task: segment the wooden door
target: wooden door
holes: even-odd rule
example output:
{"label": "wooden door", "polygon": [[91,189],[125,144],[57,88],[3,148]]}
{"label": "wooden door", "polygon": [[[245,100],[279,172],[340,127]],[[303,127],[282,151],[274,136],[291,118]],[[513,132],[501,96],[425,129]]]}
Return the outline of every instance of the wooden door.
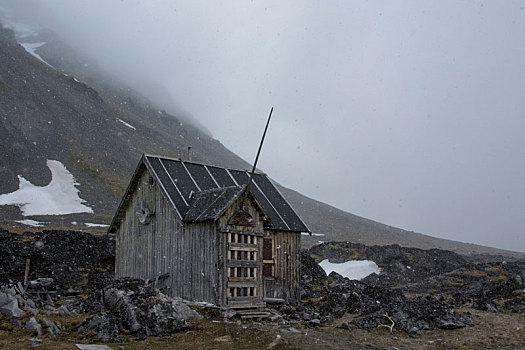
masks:
{"label": "wooden door", "polygon": [[262,292],[260,282],[261,279],[259,275],[261,271],[260,257],[259,254],[260,250],[261,238],[248,231],[238,231],[234,232],[228,232],[227,261],[227,294],[228,306],[246,307],[257,306],[262,303]]}
{"label": "wooden door", "polygon": [[264,298],[274,298],[275,284],[275,263],[274,254],[273,239],[270,237],[263,239],[263,272],[264,294]]}

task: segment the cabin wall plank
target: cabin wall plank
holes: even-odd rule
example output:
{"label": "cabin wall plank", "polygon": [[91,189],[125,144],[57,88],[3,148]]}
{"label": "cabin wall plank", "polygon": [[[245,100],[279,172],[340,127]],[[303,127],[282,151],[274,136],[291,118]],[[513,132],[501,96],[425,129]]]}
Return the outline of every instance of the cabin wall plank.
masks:
{"label": "cabin wall plank", "polygon": [[299,232],[273,231],[266,231],[267,237],[271,237],[273,241],[274,261],[274,281],[266,285],[271,289],[266,291],[266,297],[284,298],[288,303],[298,303],[300,296],[300,244],[301,236]]}

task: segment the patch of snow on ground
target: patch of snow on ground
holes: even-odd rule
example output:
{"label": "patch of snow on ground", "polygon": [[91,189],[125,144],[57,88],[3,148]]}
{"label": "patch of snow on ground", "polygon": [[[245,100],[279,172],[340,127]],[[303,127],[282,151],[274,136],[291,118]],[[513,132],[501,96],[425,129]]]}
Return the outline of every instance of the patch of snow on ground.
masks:
{"label": "patch of snow on ground", "polygon": [[128,123],[122,120],[117,118],[117,120],[126,126],[135,130],[136,130],[136,128]]}
{"label": "patch of snow on ground", "polygon": [[25,220],[18,220],[14,221],[28,226],[35,227],[40,227],[44,226],[45,223],[36,221],[34,220],[27,219]]}
{"label": "patch of snow on ground", "polygon": [[44,63],[50,67],[54,69],[54,67],[52,66],[44,60],[43,61],[42,57],[35,52],[36,49],[47,43],[45,42],[40,42],[36,43],[20,43],[23,48],[30,54]]}
{"label": "patch of snow on ground", "polygon": [[349,261],[342,263],[332,263],[327,259],[325,259],[319,263],[319,264],[327,274],[327,275],[334,271],[344,277],[346,277],[352,280],[360,280],[364,278],[373,273],[379,274],[381,270],[375,262],[367,260],[357,260]]}
{"label": "patch of snow on ground", "polygon": [[301,232],[301,235],[306,236],[310,236],[308,235],[315,236],[325,236],[325,234],[321,233],[311,233],[311,234],[307,232]]}
{"label": "patch of snow on ground", "polygon": [[59,215],[75,213],[94,213],[91,208],[83,204],[84,200],[80,198],[78,194],[79,190],[74,186],[78,185],[73,176],[65,167],[61,162],[54,160],[48,160],[47,165],[51,172],[52,178],[49,184],[45,186],[36,186],[32,184],[22,176],[18,174],[19,182],[19,189],[14,192],[0,195],[0,205],[15,205],[19,206],[24,216],[41,215]]}
{"label": "patch of snow on ground", "polygon": [[91,227],[109,227],[109,225],[105,224],[89,223],[85,223],[86,226]]}

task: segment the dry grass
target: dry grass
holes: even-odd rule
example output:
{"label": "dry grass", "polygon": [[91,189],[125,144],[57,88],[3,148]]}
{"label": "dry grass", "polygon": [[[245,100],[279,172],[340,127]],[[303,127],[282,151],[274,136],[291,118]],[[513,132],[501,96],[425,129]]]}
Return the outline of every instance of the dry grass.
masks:
{"label": "dry grass", "polygon": [[462,274],[466,276],[474,277],[475,278],[480,278],[487,277],[487,273],[485,271],[477,270],[469,270],[467,271],[463,271]]}

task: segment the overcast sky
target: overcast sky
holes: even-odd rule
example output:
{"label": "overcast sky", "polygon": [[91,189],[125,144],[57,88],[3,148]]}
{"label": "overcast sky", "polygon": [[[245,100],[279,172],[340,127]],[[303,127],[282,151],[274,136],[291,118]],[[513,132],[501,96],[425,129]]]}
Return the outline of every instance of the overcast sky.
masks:
{"label": "overcast sky", "polygon": [[270,107],[275,106],[273,119],[258,166],[283,185],[352,213],[398,227],[439,237],[515,250],[525,251],[525,1],[286,1],[60,1],[0,1],[4,4],[17,3],[42,24],[60,33],[73,47],[87,50],[105,67],[139,89],[147,79],[165,86],[173,97],[172,103],[203,123],[217,139],[249,162],[253,160]]}

